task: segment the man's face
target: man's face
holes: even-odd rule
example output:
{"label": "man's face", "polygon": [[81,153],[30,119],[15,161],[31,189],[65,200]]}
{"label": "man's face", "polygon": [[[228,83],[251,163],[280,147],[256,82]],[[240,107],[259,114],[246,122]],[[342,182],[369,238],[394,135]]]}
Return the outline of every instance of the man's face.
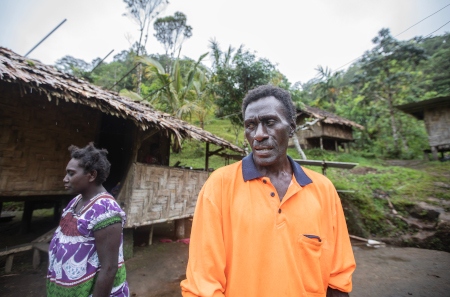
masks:
{"label": "man's face", "polygon": [[83,168],[79,166],[79,160],[72,158],[67,165],[66,170],[66,175],[63,180],[65,189],[71,194],[79,194],[86,190],[90,185],[90,180],[92,179],[92,175],[89,173],[85,173]]}
{"label": "man's face", "polygon": [[295,126],[292,120],[289,120],[286,115],[286,111],[284,105],[278,100],[272,96],[259,99],[249,104],[245,111],[244,120],[245,136],[252,149],[254,161],[257,166],[268,166],[284,164],[286,157],[286,153],[290,136]]}

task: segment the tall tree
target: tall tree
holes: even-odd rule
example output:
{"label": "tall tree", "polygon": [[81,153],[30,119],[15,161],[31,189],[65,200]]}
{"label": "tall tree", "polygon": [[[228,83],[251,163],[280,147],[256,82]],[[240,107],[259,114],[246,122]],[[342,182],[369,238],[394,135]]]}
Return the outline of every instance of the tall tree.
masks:
{"label": "tall tree", "polygon": [[314,85],[312,89],[314,93],[315,99],[312,105],[325,109],[332,112],[336,111],[335,105],[338,98],[340,86],[339,82],[341,76],[341,72],[333,72],[327,67],[323,67],[319,65],[316,70],[318,73],[318,81]]}
{"label": "tall tree", "polygon": [[450,69],[450,33],[447,33],[441,36],[434,36],[420,40],[420,46],[425,49],[426,54],[430,56],[430,60],[425,63],[422,63],[421,68],[430,78],[430,82],[426,87],[429,92],[434,92],[434,96],[444,96],[450,94],[450,71],[447,70]]}
{"label": "tall tree", "polygon": [[[154,18],[156,18],[159,14],[166,6],[169,3],[168,0],[123,0],[127,6],[128,13],[123,14],[128,16],[134,20],[138,24],[139,28],[139,39],[137,45],[136,57],[141,56],[141,49],[146,47],[150,25]],[[138,67],[138,80],[136,89],[138,94],[140,94],[141,75],[142,69],[139,65]]]}
{"label": "tall tree", "polygon": [[217,96],[216,103],[218,107],[216,115],[220,117],[227,117],[231,122],[235,131],[236,139],[237,140],[242,124],[241,105],[243,99],[248,91],[260,85],[270,83],[274,77],[278,75],[274,66],[269,60],[261,58],[257,58],[254,54],[246,50],[241,46],[236,50],[230,46],[227,51],[222,52],[217,41],[210,41],[211,55],[213,58],[213,71],[216,76],[217,83],[215,87],[215,92]]}
{"label": "tall tree", "polygon": [[177,57],[179,57],[181,50],[182,45],[184,41],[192,36],[192,27],[187,24],[187,20],[186,15],[181,12],[175,12],[174,16],[168,16],[163,18],[159,18],[155,20],[154,24],[154,28],[156,32],[154,35],[160,43],[162,43],[165,49],[165,54],[173,58],[176,51],[178,51]]}
{"label": "tall tree", "polygon": [[[411,99],[411,88],[418,79],[419,73],[414,72],[418,64],[426,58],[424,50],[418,46],[416,40],[404,41],[399,41],[392,37],[388,29],[382,29],[372,41],[375,45],[373,49],[365,53],[359,63],[361,72],[355,81],[359,84],[361,95],[360,100],[366,100],[366,106],[371,108],[373,113],[372,117],[385,118],[389,119],[389,124],[377,128],[390,129],[393,142],[393,153],[398,155],[403,151],[407,152],[409,148],[404,136],[401,132],[403,114],[399,114],[395,106],[406,102]],[[383,121],[379,121],[378,124],[383,123]]]}
{"label": "tall tree", "polygon": [[78,77],[82,78],[86,77],[87,73],[92,69],[92,65],[89,63],[81,59],[78,59],[72,56],[68,55],[67,55],[62,58],[56,61],[55,66],[57,69],[63,72],[71,74]]}

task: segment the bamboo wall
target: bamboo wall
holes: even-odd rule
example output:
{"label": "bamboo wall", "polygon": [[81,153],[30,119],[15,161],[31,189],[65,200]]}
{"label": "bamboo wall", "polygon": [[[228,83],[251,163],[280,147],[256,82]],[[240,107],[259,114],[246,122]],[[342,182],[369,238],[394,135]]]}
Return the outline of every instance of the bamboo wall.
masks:
{"label": "bamboo wall", "polygon": [[450,107],[445,108],[437,108],[425,110],[424,118],[427,131],[429,138],[429,143],[431,147],[438,146],[446,145],[450,145]]}
{"label": "bamboo wall", "polygon": [[170,167],[150,165],[139,163],[134,163],[128,175],[123,188],[118,197],[119,202],[127,214],[127,220],[126,227],[134,227],[188,217],[193,215],[198,195],[202,187],[208,176],[207,172]]}
{"label": "bamboo wall", "polygon": [[341,125],[334,125],[323,123],[318,123],[313,126],[311,130],[299,131],[300,135],[298,136],[305,138],[312,138],[325,137],[338,139],[351,141],[353,138],[352,133],[352,129],[349,127]]}
{"label": "bamboo wall", "polygon": [[83,146],[95,139],[100,113],[92,109],[79,105],[59,101],[58,106],[54,100],[50,101],[45,97],[36,93],[28,94],[21,97],[17,89],[1,82],[0,87],[0,196],[20,196],[66,194],[62,181],[67,163],[70,158],[67,148],[72,144]]}

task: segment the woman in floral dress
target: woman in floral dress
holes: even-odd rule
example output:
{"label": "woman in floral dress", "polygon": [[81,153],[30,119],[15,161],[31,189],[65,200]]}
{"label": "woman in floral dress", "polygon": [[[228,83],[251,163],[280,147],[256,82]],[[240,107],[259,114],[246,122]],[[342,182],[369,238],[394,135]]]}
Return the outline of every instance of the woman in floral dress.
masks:
{"label": "woman in floral dress", "polygon": [[56,231],[50,244],[49,253],[49,266],[47,276],[47,296],[51,297],[88,296],[98,297],[115,296],[129,296],[129,291],[123,257],[123,226],[125,222],[125,214],[112,196],[105,189],[102,184],[109,175],[110,165],[106,157],[107,151],[95,148],[92,143],[83,148],[70,146],[71,159],[66,168],[66,175],[63,180],[65,188],[72,194],[78,194],[69,203],[63,211],[59,226]]}

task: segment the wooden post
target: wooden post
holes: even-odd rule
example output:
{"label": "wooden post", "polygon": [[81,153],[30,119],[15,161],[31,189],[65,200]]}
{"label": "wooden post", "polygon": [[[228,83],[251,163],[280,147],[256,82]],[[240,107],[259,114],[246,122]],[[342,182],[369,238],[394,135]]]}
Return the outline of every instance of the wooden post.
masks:
{"label": "wooden post", "polygon": [[154,229],[154,225],[152,224],[150,227],[150,229],[148,243],[149,246],[152,245],[152,241]]}
{"label": "wooden post", "polygon": [[335,151],[338,152],[339,151],[338,148],[338,143],[336,139],[335,142]]}
{"label": "wooden post", "polygon": [[432,146],[431,149],[432,155],[432,159],[435,161],[439,160],[438,159],[438,154],[436,146]]}
{"label": "wooden post", "polygon": [[182,219],[175,220],[175,233],[176,239],[181,239],[185,238],[185,220],[184,218]]}
{"label": "wooden post", "polygon": [[209,167],[209,144],[210,143],[206,142],[206,146],[205,159],[205,171],[208,171]]}
{"label": "wooden post", "polygon": [[320,137],[320,149],[323,150],[323,139],[324,138]]}
{"label": "wooden post", "polygon": [[123,231],[123,247],[124,259],[126,260],[133,257],[133,251],[134,241],[133,237],[134,229],[132,228],[124,228]]}
{"label": "wooden post", "polygon": [[55,201],[53,214],[53,218],[54,222],[59,222],[60,218],[61,218],[61,214],[62,202],[60,199],[59,201]]}
{"label": "wooden post", "polygon": [[322,162],[322,172],[325,177],[326,175],[326,170],[328,166],[327,165],[323,160]]}
{"label": "wooden post", "polygon": [[34,247],[33,256],[32,265],[35,270],[39,265],[40,263],[40,253],[39,249],[35,248]]}
{"label": "wooden post", "polygon": [[25,201],[24,204],[24,209],[22,217],[21,228],[20,232],[21,234],[25,234],[29,232],[30,230],[31,225],[32,215],[34,208],[34,203],[31,201]]}
{"label": "wooden post", "polygon": [[11,255],[8,255],[6,260],[5,267],[5,272],[7,273],[11,272],[14,256],[14,254],[9,254]]}

